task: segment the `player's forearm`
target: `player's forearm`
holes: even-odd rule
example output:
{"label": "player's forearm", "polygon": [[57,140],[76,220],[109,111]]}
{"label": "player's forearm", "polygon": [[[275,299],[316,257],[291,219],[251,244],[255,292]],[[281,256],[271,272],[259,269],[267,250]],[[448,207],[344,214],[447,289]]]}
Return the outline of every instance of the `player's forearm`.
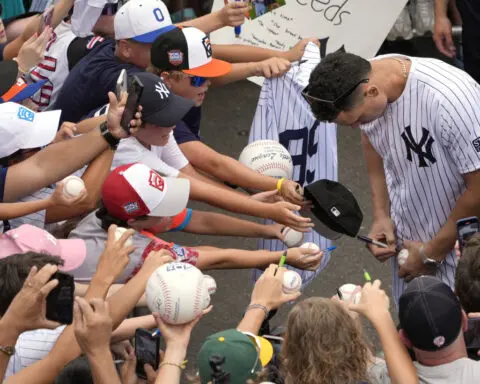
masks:
{"label": "player's forearm", "polygon": [[88,194],[87,198],[82,203],[71,206],[53,206],[47,209],[45,222],[48,224],[57,222],[86,214],[96,209],[97,205],[101,198],[101,189],[104,181],[109,174],[114,154],[114,151],[107,149],[88,166],[82,177]]}
{"label": "player's forearm", "polygon": [[371,320],[379,336],[390,377],[394,383],[401,384],[409,384],[418,383],[418,377],[416,373],[416,370],[399,336],[394,323],[388,311],[387,311],[382,315]]}
{"label": "player's forearm", "polygon": [[107,345],[106,347],[95,353],[91,354],[87,354],[91,369],[93,378],[93,382],[96,384],[121,384],[120,378],[118,376],[112,357],[112,355]]}
{"label": "player's forearm", "polygon": [[435,0],[434,12],[436,18],[447,17],[447,12],[449,1],[450,0]]}
{"label": "player's forearm", "polygon": [[199,250],[199,256],[196,266],[200,269],[235,269],[258,268],[263,268],[273,263],[277,263],[280,259],[282,252],[272,252],[265,250],[252,251],[235,249],[219,249],[214,251],[205,251]]}
{"label": "player's forearm", "polygon": [[27,202],[9,203],[0,203],[0,220],[7,220],[31,214],[48,208],[52,206],[52,200],[49,198],[45,199]]}
{"label": "player's forearm", "polygon": [[263,61],[273,57],[282,57],[288,59],[287,51],[285,52],[263,48],[244,45],[236,44],[230,45],[212,45],[213,56],[218,59],[227,61],[231,63],[242,63]]}
{"label": "player's forearm", "polygon": [[191,20],[185,21],[181,23],[175,24],[178,26],[185,26],[194,27],[202,31],[207,34],[208,34],[225,26],[225,25],[220,16],[220,13],[217,11]]}
{"label": "player's forearm", "polygon": [[232,71],[225,75],[220,77],[212,78],[211,82],[213,86],[221,86],[238,81],[243,80],[249,77],[254,76],[261,76],[261,72],[260,72],[258,67],[258,63],[254,62],[248,62],[244,63],[234,63],[232,66]]}
{"label": "player's forearm", "polygon": [[[66,177],[86,164],[108,148],[108,144],[102,136],[98,128],[89,133],[75,138],[50,145],[33,156],[28,159],[9,168],[6,178],[4,197],[4,201],[15,201],[22,197],[30,194],[46,186],[54,183]],[[28,176],[29,183],[25,183],[25,176]]]}
{"label": "player's forearm", "polygon": [[241,219],[217,213],[201,211],[194,211],[190,223],[186,226],[186,231],[201,234],[207,234],[229,236],[251,237],[266,238],[274,238],[275,234],[271,227]]}
{"label": "player's forearm", "polygon": [[112,344],[133,338],[135,334],[137,328],[151,329],[157,327],[156,322],[152,315],[145,315],[147,316],[142,316],[125,319],[115,330],[112,334],[111,341]]}
{"label": "player's forearm", "polygon": [[424,250],[426,255],[439,261],[444,260],[446,256],[453,248],[457,239],[456,222],[460,219],[472,216],[480,216],[480,206],[478,198],[478,193],[467,188],[457,201],[455,206],[444,225],[434,237],[434,238],[427,243]]}
{"label": "player's forearm", "polygon": [[362,133],[362,142],[364,155],[366,162],[370,185],[372,195],[373,211],[374,219],[390,216],[390,202],[388,192],[383,164],[383,160],[373,147],[366,136]]}

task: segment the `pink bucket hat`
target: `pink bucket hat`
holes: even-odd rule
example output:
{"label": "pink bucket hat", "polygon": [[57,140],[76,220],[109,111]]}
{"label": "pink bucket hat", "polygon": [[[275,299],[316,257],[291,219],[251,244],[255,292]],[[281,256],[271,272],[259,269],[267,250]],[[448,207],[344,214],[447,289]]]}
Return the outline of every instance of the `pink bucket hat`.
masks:
{"label": "pink bucket hat", "polygon": [[49,254],[54,256],[58,256],[64,260],[64,266],[60,268],[63,271],[70,271],[79,267],[85,259],[86,255],[86,246],[84,240],[78,239],[57,239],[48,232],[40,228],[28,224],[24,224],[17,228],[10,230],[2,235],[0,235],[0,259],[14,254],[25,253],[31,251]]}

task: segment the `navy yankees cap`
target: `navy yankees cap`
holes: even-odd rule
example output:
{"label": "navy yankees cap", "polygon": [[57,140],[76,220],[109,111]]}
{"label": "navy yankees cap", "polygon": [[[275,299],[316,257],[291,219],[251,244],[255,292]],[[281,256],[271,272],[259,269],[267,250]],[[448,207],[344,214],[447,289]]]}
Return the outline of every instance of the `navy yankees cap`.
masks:
{"label": "navy yankees cap", "polygon": [[313,201],[312,211],[303,213],[311,218],[314,225],[314,230],[329,239],[337,239],[344,234],[353,237],[358,233],[363,220],[363,214],[354,195],[344,186],[338,182],[326,179],[321,179],[305,187],[304,188],[305,199]]}
{"label": "navy yankees cap", "polygon": [[177,27],[159,36],[154,42],[151,49],[151,62],[157,68],[163,70],[178,70],[194,76],[207,77],[205,78],[222,76],[231,71],[232,66],[230,63],[212,58],[212,48],[209,38],[205,33],[198,29],[193,27],[187,27],[179,28]]}
{"label": "navy yankees cap", "polygon": [[432,276],[420,276],[411,281],[402,295],[399,300],[399,318],[401,327],[406,335],[416,349],[427,351],[436,351],[446,347],[453,343],[457,338],[462,328],[462,308],[452,289],[446,284],[437,278]]}
{"label": "navy yankees cap", "polygon": [[135,75],[142,83],[144,87],[139,103],[142,107],[142,121],[163,127],[169,127],[177,124],[194,105],[194,101],[182,97],[177,95],[173,94],[159,76],[146,72],[135,73]]}

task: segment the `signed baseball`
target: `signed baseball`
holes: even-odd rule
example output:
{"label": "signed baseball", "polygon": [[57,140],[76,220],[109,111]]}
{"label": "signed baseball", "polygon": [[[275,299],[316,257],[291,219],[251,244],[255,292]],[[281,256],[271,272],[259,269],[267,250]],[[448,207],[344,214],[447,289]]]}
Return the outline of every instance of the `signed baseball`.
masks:
{"label": "signed baseball", "polygon": [[[127,230],[126,228],[121,227],[117,227],[115,231],[115,240],[118,241],[121,237]],[[124,244],[125,248],[126,247],[133,245],[133,242],[132,237],[129,237]]]}
{"label": "signed baseball", "polygon": [[64,185],[63,186],[63,194],[70,198],[74,198],[80,195],[81,193],[85,188],[85,186],[83,180],[79,177],[71,175],[71,176],[66,177],[63,181]]}
{"label": "signed baseball", "polygon": [[217,287],[216,282],[212,276],[208,275],[204,275],[204,283],[205,287],[210,295],[214,294],[216,291]]}
{"label": "signed baseball", "polygon": [[397,257],[397,261],[399,266],[403,266],[407,260],[409,255],[409,253],[407,249],[403,249],[398,253]]}
{"label": "signed baseball", "polygon": [[300,248],[304,248],[309,249],[315,251],[320,251],[320,248],[314,243],[310,242],[306,242],[300,246]]}
{"label": "signed baseball", "polygon": [[258,140],[247,145],[240,154],[239,161],[240,162],[253,170],[264,175],[279,178],[291,179],[293,175],[293,165],[292,158],[288,150],[277,141],[273,140]]}
{"label": "signed baseball", "polygon": [[342,300],[348,303],[353,295],[353,303],[357,305],[360,300],[362,287],[354,284],[347,283],[347,284],[342,285],[339,289],[342,295]]}
{"label": "signed baseball", "polygon": [[299,246],[303,241],[305,235],[301,232],[296,231],[288,227],[285,227],[282,232],[283,238],[284,236],[283,241],[286,246],[290,248]]}
{"label": "signed baseball", "polygon": [[291,294],[296,292],[300,290],[302,285],[302,280],[300,275],[295,271],[291,270],[286,270],[283,276],[283,281],[282,288],[284,293],[287,294]]}

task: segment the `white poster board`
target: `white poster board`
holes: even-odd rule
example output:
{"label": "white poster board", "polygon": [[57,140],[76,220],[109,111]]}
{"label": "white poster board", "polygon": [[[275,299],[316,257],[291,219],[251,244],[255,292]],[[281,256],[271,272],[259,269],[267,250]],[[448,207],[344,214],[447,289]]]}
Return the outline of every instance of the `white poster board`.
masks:
{"label": "white poster board", "polygon": [[[369,59],[375,55],[407,1],[408,0],[261,0],[260,5],[267,13],[246,22],[243,26],[239,38],[235,37],[234,29],[230,27],[223,28],[211,34],[211,41],[215,44],[244,44],[261,47],[282,50],[288,50],[300,40],[307,37],[317,37],[323,41],[322,55],[332,52],[344,46],[345,50]],[[214,0],[213,11],[224,8],[224,0]],[[255,10],[259,5],[253,2],[251,7]],[[258,78],[252,79],[255,83],[261,83]]]}

